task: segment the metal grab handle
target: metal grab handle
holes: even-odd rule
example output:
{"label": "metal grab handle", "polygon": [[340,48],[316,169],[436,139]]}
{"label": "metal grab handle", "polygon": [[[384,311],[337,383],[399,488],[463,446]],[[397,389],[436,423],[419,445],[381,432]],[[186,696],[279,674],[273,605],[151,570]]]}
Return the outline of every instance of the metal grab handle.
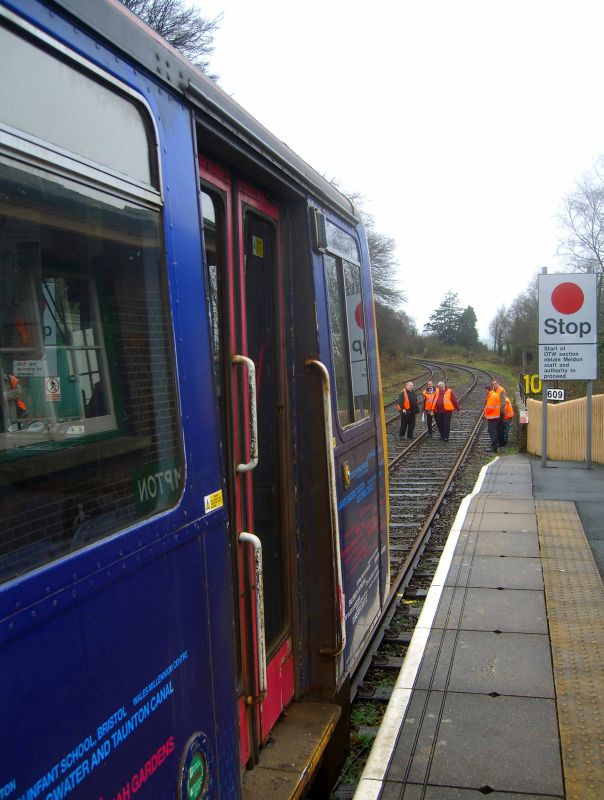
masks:
{"label": "metal grab handle", "polygon": [[334,560],[333,569],[334,581],[338,605],[338,618],[336,628],[336,644],[334,648],[320,647],[320,653],[324,655],[337,656],[343,652],[346,642],[345,607],[341,562],[341,555],[336,483],[336,474],[333,450],[333,428],[331,406],[330,381],[328,369],[322,362],[308,356],[304,364],[315,367],[321,372],[325,438],[328,480],[330,499],[330,510],[333,547],[332,551]]}
{"label": "metal grab handle", "polygon": [[262,545],[260,539],[254,534],[247,532],[239,532],[239,543],[250,543],[254,549],[254,567],[255,579],[256,613],[257,657],[258,682],[259,695],[246,697],[246,704],[251,705],[264,701],[267,693],[267,678],[264,609],[263,571],[262,560]]}
{"label": "metal grab handle", "polygon": [[257,417],[256,394],[256,374],[254,362],[250,358],[236,354],[232,356],[232,364],[245,364],[248,377],[248,388],[249,414],[251,425],[250,452],[251,458],[249,462],[236,465],[236,472],[241,473],[251,471],[257,466],[259,457],[258,450],[258,434]]}

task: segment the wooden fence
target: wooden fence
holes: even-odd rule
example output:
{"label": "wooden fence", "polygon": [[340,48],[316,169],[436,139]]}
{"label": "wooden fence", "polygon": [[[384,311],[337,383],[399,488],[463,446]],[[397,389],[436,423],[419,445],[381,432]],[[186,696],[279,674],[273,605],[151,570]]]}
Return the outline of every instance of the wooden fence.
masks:
{"label": "wooden fence", "polygon": [[[570,461],[585,461],[586,429],[586,397],[557,404],[548,403],[547,437],[547,457],[553,460]],[[591,445],[593,462],[604,463],[604,394],[593,396]],[[527,399],[527,408],[529,421],[527,435],[527,452],[541,456],[542,416],[542,402],[531,399]]]}

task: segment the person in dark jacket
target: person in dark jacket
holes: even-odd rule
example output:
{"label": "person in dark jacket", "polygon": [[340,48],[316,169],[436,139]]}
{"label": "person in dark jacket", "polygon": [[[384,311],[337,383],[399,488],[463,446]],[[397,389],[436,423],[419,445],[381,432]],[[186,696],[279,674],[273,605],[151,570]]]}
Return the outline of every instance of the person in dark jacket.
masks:
{"label": "person in dark jacket", "polygon": [[415,421],[416,415],[419,411],[418,401],[412,382],[407,382],[399,395],[397,407],[400,413],[401,417],[400,438],[403,439],[406,433],[408,439],[412,439],[415,426]]}

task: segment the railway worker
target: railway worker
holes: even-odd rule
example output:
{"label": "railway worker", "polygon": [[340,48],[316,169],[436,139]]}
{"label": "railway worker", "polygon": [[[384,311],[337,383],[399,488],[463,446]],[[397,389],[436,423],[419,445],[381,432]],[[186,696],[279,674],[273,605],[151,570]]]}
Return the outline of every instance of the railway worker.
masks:
{"label": "railway worker", "polygon": [[487,396],[484,412],[484,416],[487,420],[487,424],[490,443],[490,451],[496,453],[499,446],[503,446],[503,427],[506,403],[506,397],[505,390],[499,384],[497,380],[492,380],[492,387]]}
{"label": "railway worker", "polygon": [[397,407],[400,413],[401,418],[400,439],[404,438],[406,433],[408,439],[413,439],[416,415],[419,411],[419,406],[413,383],[409,380],[399,395]]}
{"label": "railway worker", "polygon": [[505,446],[508,444],[510,428],[511,428],[511,423],[514,416],[514,410],[511,402],[508,396],[506,396],[505,406],[503,420],[503,445]]}
{"label": "railway worker", "polygon": [[[8,413],[8,417],[7,424],[10,425],[15,419],[18,423],[18,429],[22,428],[19,420],[26,416],[27,412],[27,407],[22,398],[22,388],[19,380],[13,373],[4,373],[4,386],[3,395]],[[3,421],[0,414],[0,422],[4,422]]]}
{"label": "railway worker", "polygon": [[441,381],[438,384],[434,397],[432,411],[442,441],[449,441],[451,418],[454,409],[461,413],[461,408],[457,399],[452,389],[448,388],[445,382]]}
{"label": "railway worker", "polygon": [[434,396],[436,391],[432,380],[428,380],[425,388],[422,392],[424,399],[424,407],[423,409],[426,420],[428,432],[428,436],[431,437],[433,433],[433,417],[432,412]]}
{"label": "railway worker", "polygon": [[[497,379],[493,379],[490,386],[499,394],[501,411],[498,424],[498,445],[501,447],[505,445],[504,426],[504,421],[505,405],[507,397],[504,387],[499,383]],[[488,393],[487,398],[488,400]]]}

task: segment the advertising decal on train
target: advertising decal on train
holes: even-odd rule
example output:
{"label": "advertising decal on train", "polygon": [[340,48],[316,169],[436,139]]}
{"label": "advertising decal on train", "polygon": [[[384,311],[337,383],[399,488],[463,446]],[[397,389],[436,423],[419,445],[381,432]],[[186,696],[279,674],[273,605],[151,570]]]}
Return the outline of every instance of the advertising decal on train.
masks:
{"label": "advertising decal on train", "polygon": [[363,641],[368,625],[379,609],[380,597],[380,541],[376,534],[379,529],[377,505],[377,481],[376,466],[379,451],[373,447],[361,462],[350,469],[350,487],[337,505],[342,521],[343,538],[342,557],[345,580],[347,639],[347,652],[351,657]]}
{"label": "advertising decal on train", "polygon": [[[178,670],[190,656],[185,649],[179,656],[132,697],[103,720],[99,720],[98,727],[86,733],[80,741],[61,756],[18,796],[16,800],[32,800],[42,796],[47,800],[63,800],[113,755],[131,735],[135,733],[178,689]],[[174,735],[169,735],[140,767],[133,772],[115,796],[125,798],[137,793],[146,781],[164,764],[174,751]],[[10,779],[7,785],[12,785],[17,789],[16,779]],[[4,793],[1,797],[9,797],[11,793]]]}

